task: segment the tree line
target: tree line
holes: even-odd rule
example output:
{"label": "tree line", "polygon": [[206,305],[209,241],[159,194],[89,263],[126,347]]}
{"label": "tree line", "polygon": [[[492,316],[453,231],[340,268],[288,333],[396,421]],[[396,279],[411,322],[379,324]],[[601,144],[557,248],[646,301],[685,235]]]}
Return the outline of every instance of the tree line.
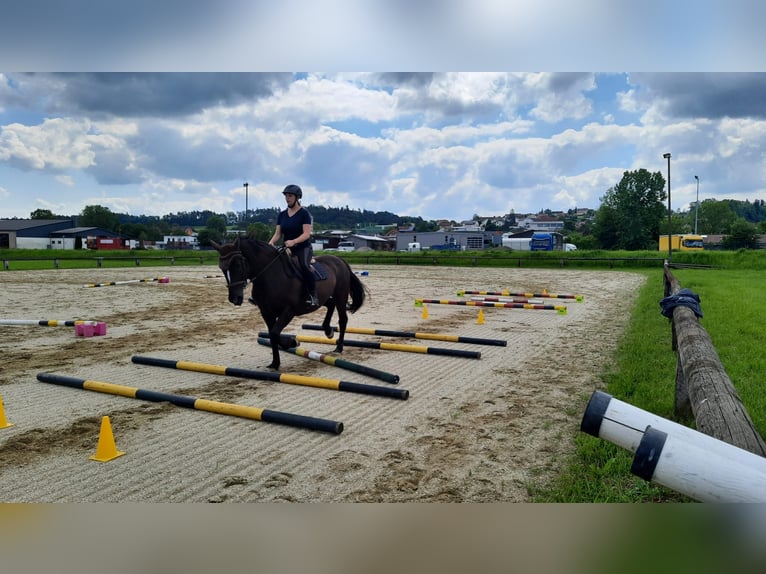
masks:
{"label": "tree line", "polygon": [[[687,211],[675,210],[668,216],[665,180],[661,172],[652,173],[644,168],[625,172],[620,181],[606,191],[597,210],[591,211],[592,217],[581,217],[572,209],[563,217],[565,241],[577,244],[580,249],[629,250],[656,250],[660,235],[697,232],[702,235],[724,234],[724,248],[757,248],[759,235],[766,234],[766,200],[751,201],[706,199]],[[263,208],[220,214],[208,210],[184,212],[155,216],[119,214],[99,205],[88,205],[78,216],[78,225],[104,228],[140,241],[160,241],[167,235],[184,235],[189,228],[196,230],[200,243],[207,244],[212,240],[221,242],[234,232],[244,231],[266,241],[271,237],[281,207]],[[396,227],[409,225],[419,232],[436,231],[440,228],[435,221],[428,221],[418,217],[401,217],[391,212],[307,205],[314,218],[316,232],[334,229],[355,229],[373,225]],[[486,230],[508,231],[516,224],[515,216],[509,213],[498,223],[493,223]],[[32,219],[52,219],[61,218],[48,210],[39,209],[31,213]]]}

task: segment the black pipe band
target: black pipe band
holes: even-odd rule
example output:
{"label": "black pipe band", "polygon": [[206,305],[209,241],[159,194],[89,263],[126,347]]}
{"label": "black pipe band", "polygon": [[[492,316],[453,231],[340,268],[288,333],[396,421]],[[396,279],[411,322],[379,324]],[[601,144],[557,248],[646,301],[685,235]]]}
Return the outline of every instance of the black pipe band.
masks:
{"label": "black pipe band", "polygon": [[599,437],[601,423],[607,410],[612,398],[609,394],[597,390],[592,394],[583,416],[580,427],[581,431],[596,437]]}
{"label": "black pipe band", "polygon": [[648,425],[637,448],[631,468],[631,473],[650,482],[653,476],[667,438],[668,434]]}

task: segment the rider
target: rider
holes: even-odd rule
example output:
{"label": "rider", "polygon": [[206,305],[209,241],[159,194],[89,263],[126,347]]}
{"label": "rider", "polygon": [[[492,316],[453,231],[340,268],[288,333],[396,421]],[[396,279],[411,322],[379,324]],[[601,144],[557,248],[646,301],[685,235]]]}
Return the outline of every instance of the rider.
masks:
{"label": "rider", "polygon": [[312,230],[313,219],[309,211],[301,206],[302,190],[298,185],[291,184],[286,186],[282,192],[287,204],[287,208],[279,213],[275,231],[268,243],[273,246],[284,235],[284,246],[290,248],[293,254],[297,256],[304,281],[308,289],[309,295],[308,303],[313,306],[319,306],[316,290],[316,281],[310,267],[313,256],[313,249],[310,241]]}

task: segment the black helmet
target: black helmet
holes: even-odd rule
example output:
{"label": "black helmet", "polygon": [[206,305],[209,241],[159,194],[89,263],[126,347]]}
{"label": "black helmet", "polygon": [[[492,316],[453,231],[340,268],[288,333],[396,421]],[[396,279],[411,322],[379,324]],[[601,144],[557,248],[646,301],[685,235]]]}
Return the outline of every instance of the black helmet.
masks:
{"label": "black helmet", "polygon": [[285,187],[282,193],[285,194],[294,194],[298,199],[302,199],[302,190],[299,186],[294,184],[290,184]]}

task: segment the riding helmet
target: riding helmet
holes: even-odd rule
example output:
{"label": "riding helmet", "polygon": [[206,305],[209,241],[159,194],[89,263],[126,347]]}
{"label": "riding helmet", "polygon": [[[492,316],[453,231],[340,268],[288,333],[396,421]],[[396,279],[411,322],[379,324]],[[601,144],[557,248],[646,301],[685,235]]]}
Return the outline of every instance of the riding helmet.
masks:
{"label": "riding helmet", "polygon": [[285,194],[294,194],[298,199],[302,199],[302,190],[299,186],[294,184],[290,184],[285,187],[282,193]]}

